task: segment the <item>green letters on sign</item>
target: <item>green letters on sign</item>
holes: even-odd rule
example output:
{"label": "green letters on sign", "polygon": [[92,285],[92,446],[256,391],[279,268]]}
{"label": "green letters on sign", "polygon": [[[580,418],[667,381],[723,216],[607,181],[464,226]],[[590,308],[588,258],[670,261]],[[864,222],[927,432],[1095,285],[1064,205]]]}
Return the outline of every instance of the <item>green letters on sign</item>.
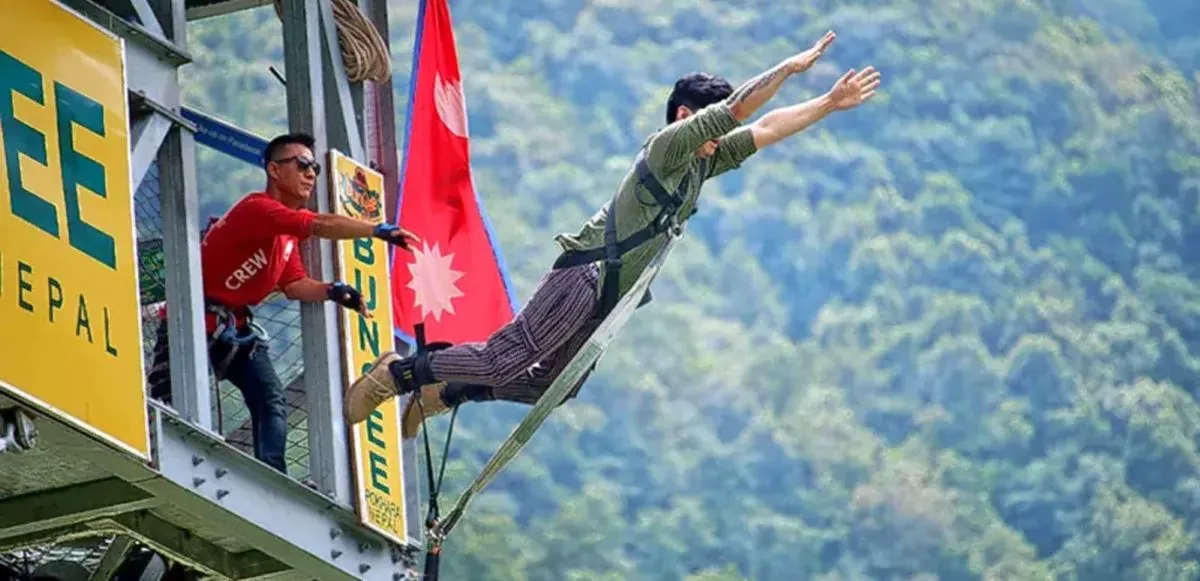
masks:
{"label": "green letters on sign", "polygon": [[101,197],[107,197],[104,167],[74,149],[72,123],[76,124],[101,136],[105,135],[104,110],[101,104],[56,81],[55,90],[62,177],[66,207],[68,237],[72,246],[112,269],[116,269],[115,243],[112,237],[83,220],[80,214],[79,197],[79,186],[84,186]]}
{"label": "green letters on sign", "polygon": [[20,165],[20,153],[43,165],[48,165],[46,146],[44,135],[16,118],[14,103],[17,93],[40,105],[45,105],[41,76],[37,71],[14,58],[4,51],[0,51],[0,132],[4,134],[5,156],[12,214],[53,236],[59,237],[56,207],[23,187]]}
{"label": "green letters on sign", "polygon": [[[81,186],[104,198],[108,197],[104,166],[75,150],[73,130],[77,126],[101,136],[105,135],[104,109],[101,104],[60,83],[54,82],[54,90],[60,158],[68,237],[71,246],[112,269],[116,268],[115,243],[114,238],[86,221],[81,214],[79,199]],[[42,165],[48,165],[45,135],[16,118],[15,103],[18,94],[40,105],[45,105],[42,77],[37,71],[0,50],[0,131],[3,135],[11,209],[13,214],[54,237],[60,237],[57,210],[54,204],[28,190],[23,183],[20,160],[22,155]]]}

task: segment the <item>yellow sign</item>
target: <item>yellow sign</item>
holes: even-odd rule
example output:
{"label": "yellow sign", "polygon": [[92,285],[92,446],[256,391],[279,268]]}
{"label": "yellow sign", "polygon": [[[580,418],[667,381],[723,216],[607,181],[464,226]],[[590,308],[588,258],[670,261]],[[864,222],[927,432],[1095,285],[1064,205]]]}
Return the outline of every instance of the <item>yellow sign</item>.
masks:
{"label": "yellow sign", "polygon": [[[359,516],[364,524],[399,543],[407,543],[403,469],[400,442],[400,415],[399,398],[393,398],[390,402],[376,409],[367,420],[352,427],[356,464],[356,482]],[[388,248],[383,240],[368,238],[337,242],[339,280],[358,289],[372,317],[368,319],[356,312],[342,308],[343,356],[347,385],[364,373],[381,353],[393,349],[392,310]],[[378,223],[383,221],[383,176],[336,151],[331,151],[329,164],[335,210],[339,214]]]}
{"label": "yellow sign", "polygon": [[5,341],[0,353],[0,389],[144,459],[150,456],[138,295],[123,41],[51,0],[4,2],[4,15],[0,20],[0,327]]}

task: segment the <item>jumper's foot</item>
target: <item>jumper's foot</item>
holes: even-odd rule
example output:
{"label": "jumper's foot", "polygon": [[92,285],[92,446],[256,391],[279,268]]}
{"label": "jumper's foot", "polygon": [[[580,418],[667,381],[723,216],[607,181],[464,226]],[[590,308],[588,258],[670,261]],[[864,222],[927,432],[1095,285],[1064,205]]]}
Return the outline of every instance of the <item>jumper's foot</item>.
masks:
{"label": "jumper's foot", "polygon": [[429,418],[449,412],[450,408],[443,400],[442,395],[446,385],[444,383],[423,386],[420,395],[414,394],[408,401],[402,415],[402,439],[407,440],[417,437],[424,418]]}
{"label": "jumper's foot", "polygon": [[397,387],[390,369],[390,363],[400,361],[400,356],[393,352],[386,352],[380,356],[364,374],[352,383],[345,397],[344,405],[347,422],[352,425],[365,421],[375,409],[397,395]]}

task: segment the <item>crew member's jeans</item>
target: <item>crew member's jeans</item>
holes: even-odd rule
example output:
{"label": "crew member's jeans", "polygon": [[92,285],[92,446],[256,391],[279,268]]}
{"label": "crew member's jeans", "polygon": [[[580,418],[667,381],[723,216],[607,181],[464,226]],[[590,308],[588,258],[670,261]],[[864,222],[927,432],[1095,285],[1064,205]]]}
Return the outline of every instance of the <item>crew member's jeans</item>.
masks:
{"label": "crew member's jeans", "polygon": [[[271,361],[266,342],[256,341],[239,349],[219,378],[228,380],[240,390],[251,417],[253,452],[257,459],[286,474],[285,454],[287,431],[287,413],[283,395],[283,387]],[[148,379],[151,397],[171,404],[171,388],[167,324],[164,320],[158,327],[153,361]],[[215,342],[209,349],[210,361],[215,364],[224,360],[231,346],[224,343]]]}

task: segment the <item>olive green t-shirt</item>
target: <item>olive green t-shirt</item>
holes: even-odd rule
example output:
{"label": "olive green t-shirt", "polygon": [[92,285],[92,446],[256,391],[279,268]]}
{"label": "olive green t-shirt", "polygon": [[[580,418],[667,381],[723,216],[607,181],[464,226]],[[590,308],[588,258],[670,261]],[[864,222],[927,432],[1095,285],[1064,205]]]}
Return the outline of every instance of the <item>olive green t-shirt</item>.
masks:
{"label": "olive green t-shirt", "polygon": [[[644,144],[648,167],[667,192],[674,193],[685,177],[689,180],[678,216],[682,220],[689,216],[697,201],[704,180],[736,168],[757,151],[749,127],[743,127],[732,114],[727,104],[722,101],[707,107],[652,134]],[[615,196],[618,240],[623,240],[649,224],[662,208],[647,188],[640,183],[635,166],[631,166],[622,180]],[[625,295],[645,268],[667,241],[665,232],[622,256],[618,296]],[[565,251],[594,249],[603,246],[608,209],[607,204],[585,222],[577,234],[560,234],[554,238]],[[708,174],[701,176],[701,158],[695,154],[704,143],[720,139],[714,155],[708,160]],[[603,286],[604,269],[602,263],[599,289]]]}

